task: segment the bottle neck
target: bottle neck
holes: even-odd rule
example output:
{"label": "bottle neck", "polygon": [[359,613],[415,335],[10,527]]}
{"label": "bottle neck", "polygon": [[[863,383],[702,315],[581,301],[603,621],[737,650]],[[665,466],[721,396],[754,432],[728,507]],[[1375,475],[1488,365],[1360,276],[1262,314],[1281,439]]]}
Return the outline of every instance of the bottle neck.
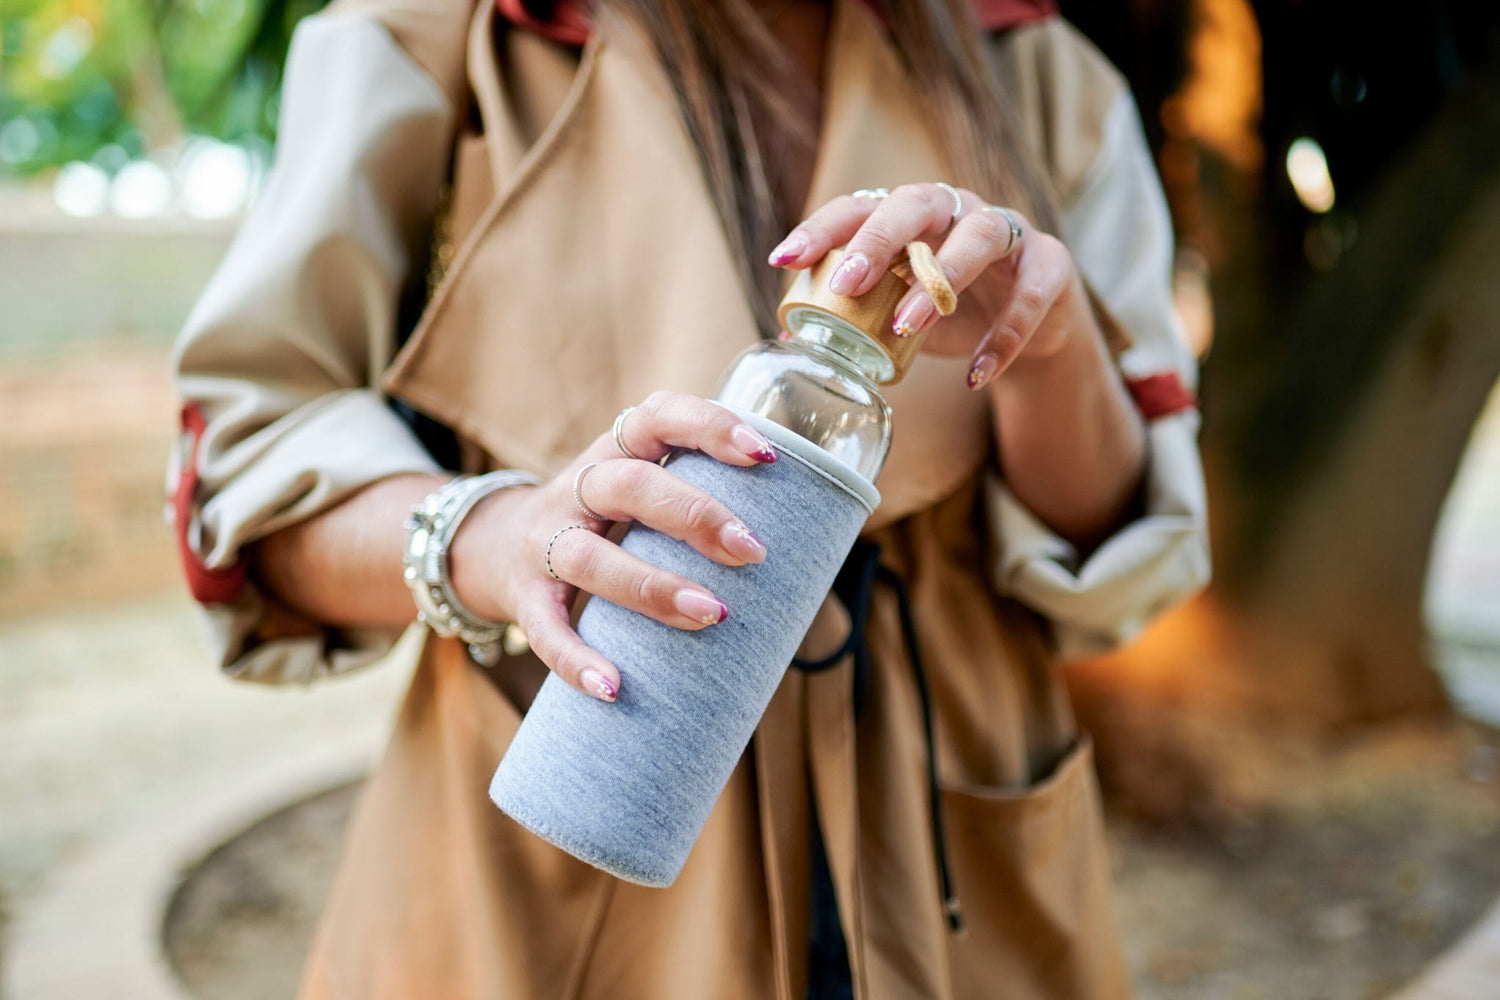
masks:
{"label": "bottle neck", "polygon": [[867,384],[873,390],[877,384],[890,381],[895,375],[894,367],[888,355],[864,332],[836,316],[818,310],[799,308],[787,313],[786,322],[790,334],[788,341],[818,356],[841,371]]}

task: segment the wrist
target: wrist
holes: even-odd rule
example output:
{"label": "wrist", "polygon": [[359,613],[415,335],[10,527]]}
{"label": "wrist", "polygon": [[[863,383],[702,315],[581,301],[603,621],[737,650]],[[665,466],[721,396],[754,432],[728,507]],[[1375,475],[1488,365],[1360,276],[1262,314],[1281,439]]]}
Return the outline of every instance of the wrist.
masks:
{"label": "wrist", "polygon": [[515,546],[510,540],[510,526],[518,522],[517,510],[531,499],[535,486],[494,492],[480,499],[456,529],[448,551],[448,567],[450,586],[460,602],[477,616],[490,621],[513,622],[516,616],[515,603],[506,592],[504,575],[498,570],[501,564],[508,561]]}
{"label": "wrist", "polygon": [[539,483],[535,476],[513,470],[503,470],[475,477],[458,477],[430,494],[412,508],[405,522],[407,538],[403,561],[403,574],[418,610],[417,618],[441,637],[456,637],[467,643],[474,659],[488,666],[499,660],[502,639],[509,626],[504,620],[484,616],[465,603],[454,588],[450,570],[450,546],[476,504],[498,491]]}

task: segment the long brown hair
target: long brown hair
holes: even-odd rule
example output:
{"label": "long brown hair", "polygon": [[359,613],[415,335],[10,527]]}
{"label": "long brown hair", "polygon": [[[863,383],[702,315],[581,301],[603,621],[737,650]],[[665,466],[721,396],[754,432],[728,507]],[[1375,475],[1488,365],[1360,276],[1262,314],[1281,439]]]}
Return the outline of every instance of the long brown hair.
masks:
{"label": "long brown hair", "polygon": [[[792,145],[777,155],[814,155],[817,123],[806,119],[792,59],[748,0],[596,0],[643,25],[672,84],[684,123],[694,143],[763,334],[775,333],[774,309],[780,276],[763,261],[771,248],[799,218],[787,216],[803,207],[779,205],[773,193],[764,136],[757,136],[753,121],[776,121],[780,139]],[[891,42],[908,70],[910,84],[932,113],[937,138],[948,152],[958,176],[947,179],[985,194],[992,201],[1021,208],[1042,228],[1055,232],[1053,202],[1039,170],[1023,155],[1019,129],[999,87],[981,32],[966,0],[868,0],[889,26]]]}

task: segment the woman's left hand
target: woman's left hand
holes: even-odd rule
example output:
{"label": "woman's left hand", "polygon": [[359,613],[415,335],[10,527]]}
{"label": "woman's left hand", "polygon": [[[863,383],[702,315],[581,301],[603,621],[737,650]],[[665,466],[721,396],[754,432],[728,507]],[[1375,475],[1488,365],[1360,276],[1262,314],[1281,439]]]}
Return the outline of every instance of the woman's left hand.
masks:
{"label": "woman's left hand", "polygon": [[1097,331],[1096,322],[1070,252],[1060,240],[1033,227],[1021,213],[1007,208],[1022,232],[1013,240],[1010,220],[971,190],[956,189],[963,205],[955,222],[953,194],[933,182],[898,186],[885,197],[845,195],[831,200],[798,225],[770,255],[771,265],[795,269],[813,266],[834,248],[844,247],[842,260],[830,281],[832,291],[856,297],[872,288],[908,243],[921,239],[936,247],[936,258],[959,297],[957,311],[942,319],[921,285],[914,285],[899,304],[894,323],[897,334],[909,336],[933,325],[922,350],[944,356],[969,356],[968,386],[978,390],[1018,360],[1049,358],[1077,331]]}

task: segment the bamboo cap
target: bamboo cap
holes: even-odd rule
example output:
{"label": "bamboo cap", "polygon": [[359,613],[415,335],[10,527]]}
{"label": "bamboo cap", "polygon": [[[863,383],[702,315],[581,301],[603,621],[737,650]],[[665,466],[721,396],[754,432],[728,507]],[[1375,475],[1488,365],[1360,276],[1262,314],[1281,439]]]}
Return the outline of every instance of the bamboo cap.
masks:
{"label": "bamboo cap", "polygon": [[801,311],[826,314],[844,322],[864,333],[890,362],[891,373],[882,372],[877,381],[892,385],[902,380],[917,356],[926,331],[904,338],[896,336],[893,329],[896,308],[910,286],[911,269],[904,252],[871,290],[857,297],[837,295],[829,289],[828,282],[843,255],[841,249],[834,249],[813,267],[798,271],[778,310],[778,318],[785,329],[793,330],[802,324],[797,315]]}

